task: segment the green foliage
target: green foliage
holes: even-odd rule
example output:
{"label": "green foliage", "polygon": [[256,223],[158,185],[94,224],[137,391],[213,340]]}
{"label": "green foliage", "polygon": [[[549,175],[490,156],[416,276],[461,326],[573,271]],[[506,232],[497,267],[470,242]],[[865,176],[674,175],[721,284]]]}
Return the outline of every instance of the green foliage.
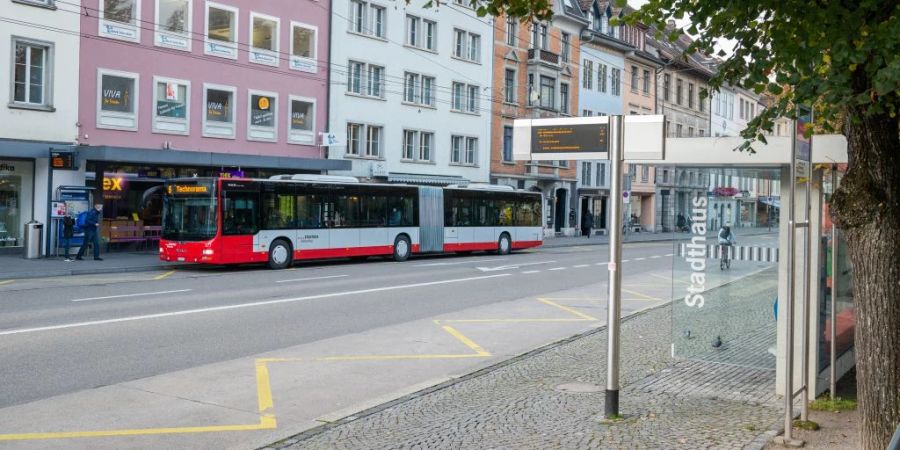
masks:
{"label": "green foliage", "polygon": [[853,410],[857,408],[857,401],[850,399],[845,399],[837,396],[834,401],[831,401],[830,397],[823,397],[814,401],[809,404],[809,409],[820,411],[829,411],[833,412]]}
{"label": "green foliage", "polygon": [[811,431],[815,431],[821,429],[817,422],[809,421],[804,421],[799,419],[793,421],[793,427],[797,429],[801,429]]}

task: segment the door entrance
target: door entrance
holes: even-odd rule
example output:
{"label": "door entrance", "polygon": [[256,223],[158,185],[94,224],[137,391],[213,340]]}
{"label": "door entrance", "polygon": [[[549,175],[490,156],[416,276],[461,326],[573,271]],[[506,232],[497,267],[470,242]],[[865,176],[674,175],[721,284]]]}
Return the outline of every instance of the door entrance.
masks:
{"label": "door entrance", "polygon": [[566,215],[567,193],[566,189],[557,189],[556,194],[556,203],[555,212],[554,231],[560,233],[566,222]]}

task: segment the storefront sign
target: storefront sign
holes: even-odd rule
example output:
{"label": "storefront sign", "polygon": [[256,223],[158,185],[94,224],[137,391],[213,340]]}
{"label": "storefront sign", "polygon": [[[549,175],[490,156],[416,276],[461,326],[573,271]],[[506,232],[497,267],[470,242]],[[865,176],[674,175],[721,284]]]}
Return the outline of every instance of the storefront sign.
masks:
{"label": "storefront sign", "polygon": [[102,92],[101,97],[102,109],[106,111],[125,112],[129,113],[133,111],[132,96],[132,89],[134,85],[134,79],[110,75],[103,75],[102,82]]}
{"label": "storefront sign", "polygon": [[207,119],[212,121],[225,122],[230,122],[228,101],[229,93],[221,92],[222,93],[209,91],[208,95],[207,108]]}
{"label": "storefront sign", "polygon": [[251,110],[251,126],[274,127],[274,112],[271,103],[274,99],[264,96],[252,96],[253,102]]}
{"label": "storefront sign", "polygon": [[185,118],[186,114],[184,102],[157,100],[157,116],[161,117],[180,118]]}
{"label": "storefront sign", "polygon": [[15,166],[10,164],[2,163],[0,163],[0,172],[6,172],[10,173],[15,172]]}
{"label": "storefront sign", "polygon": [[219,177],[224,178],[244,178],[246,173],[242,170],[229,170],[227,171],[220,171],[219,173]]}
{"label": "storefront sign", "polygon": [[51,151],[50,158],[51,168],[55,170],[76,170],[75,161],[75,156],[74,152],[58,151]]}
{"label": "storefront sign", "polygon": [[66,216],[67,207],[66,202],[58,201],[52,201],[51,204],[51,218],[62,218]]}

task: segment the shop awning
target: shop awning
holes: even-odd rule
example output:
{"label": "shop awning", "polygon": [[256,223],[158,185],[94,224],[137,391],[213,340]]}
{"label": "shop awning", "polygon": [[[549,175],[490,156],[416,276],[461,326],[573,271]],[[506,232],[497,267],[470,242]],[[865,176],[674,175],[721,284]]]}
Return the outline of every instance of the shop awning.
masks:
{"label": "shop awning", "polygon": [[51,150],[72,150],[75,148],[72,144],[62,143],[31,141],[27,141],[10,139],[0,139],[0,157],[9,158],[25,158],[29,159],[44,158],[48,158]]}
{"label": "shop awning", "polygon": [[103,146],[77,146],[79,161],[106,161],[122,163],[172,165],[211,167],[226,166],[260,168],[264,169],[309,170],[319,171],[328,170],[351,170],[351,161],[347,160],[256,155],[172,150],[164,150]]}
{"label": "shop awning", "polygon": [[438,185],[443,186],[456,184],[463,185],[467,185],[470,181],[466,178],[455,176],[427,175],[398,173],[390,173],[387,178],[388,182],[395,183],[421,184],[432,185]]}

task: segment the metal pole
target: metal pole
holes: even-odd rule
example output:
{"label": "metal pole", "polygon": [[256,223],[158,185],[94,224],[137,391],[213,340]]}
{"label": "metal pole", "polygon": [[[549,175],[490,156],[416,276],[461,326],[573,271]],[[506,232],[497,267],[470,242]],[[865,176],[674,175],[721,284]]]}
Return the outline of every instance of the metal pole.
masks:
{"label": "metal pole", "polygon": [[[809,386],[808,362],[809,356],[809,335],[811,306],[810,302],[811,296],[811,238],[812,232],[811,209],[811,193],[812,185],[811,180],[815,169],[810,162],[810,168],[805,187],[806,193],[805,220],[806,224],[804,244],[804,265],[803,288],[804,294],[803,303],[802,342],[801,379],[801,411],[800,418],[803,422],[808,420]],[[810,155],[812,150],[810,145]]]}
{"label": "metal pole", "polygon": [[[838,267],[837,263],[838,259],[838,230],[834,222],[832,222],[831,281],[831,306],[830,317],[831,321],[830,338],[830,397],[833,403],[836,397],[836,330],[837,284]],[[837,165],[832,165],[832,193],[836,191],[837,187]]]}
{"label": "metal pole", "polygon": [[610,207],[610,217],[613,222],[610,227],[608,268],[609,272],[608,326],[607,380],[605,402],[605,415],[608,420],[619,416],[619,368],[621,291],[621,265],[623,224],[622,207],[622,180],[624,145],[624,120],[622,115],[610,116],[610,159],[611,175],[610,196],[612,200]]}

